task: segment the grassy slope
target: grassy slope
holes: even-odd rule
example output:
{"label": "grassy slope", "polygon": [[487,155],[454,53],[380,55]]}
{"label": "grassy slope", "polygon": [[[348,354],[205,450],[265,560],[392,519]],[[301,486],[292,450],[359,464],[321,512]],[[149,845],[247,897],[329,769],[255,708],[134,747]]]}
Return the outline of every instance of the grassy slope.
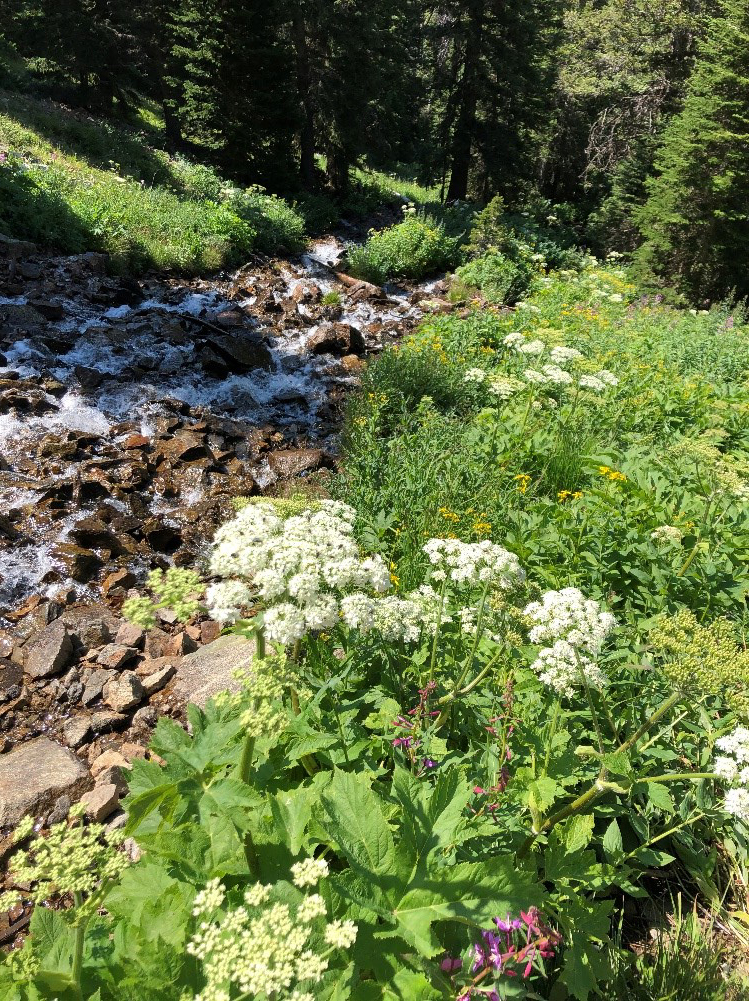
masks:
{"label": "grassy slope", "polygon": [[[33,239],[56,250],[73,253],[96,248],[111,253],[115,268],[138,271],[150,267],[189,273],[214,268],[238,258],[256,243],[258,216],[255,205],[242,219],[234,204],[220,201],[223,181],[210,169],[169,154],[164,148],[164,137],[156,122],[144,114],[142,128],[130,128],[74,111],[60,105],[7,92],[0,94],[0,155],[5,154],[0,170],[0,229],[11,235]],[[275,216],[292,211],[278,199],[261,211],[260,228],[269,228]],[[291,219],[297,230],[303,230],[302,219]]]}

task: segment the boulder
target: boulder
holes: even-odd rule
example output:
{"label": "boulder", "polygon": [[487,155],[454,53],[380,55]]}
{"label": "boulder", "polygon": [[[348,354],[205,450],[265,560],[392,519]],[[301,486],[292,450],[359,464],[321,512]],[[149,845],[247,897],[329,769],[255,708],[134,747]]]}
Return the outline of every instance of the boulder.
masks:
{"label": "boulder", "polygon": [[103,686],[103,699],[106,704],[117,713],[121,713],[133,708],[141,702],[145,695],[144,688],[140,680],[134,672],[126,671],[116,677],[111,679]]}
{"label": "boulder", "polygon": [[262,336],[252,330],[240,333],[211,337],[204,342],[199,356],[204,369],[211,374],[222,376],[228,372],[239,373],[250,371],[259,368],[270,371],[275,367],[270,351]]}
{"label": "boulder", "polygon": [[111,815],[117,808],[120,796],[120,791],[116,785],[111,783],[103,783],[81,796],[81,803],[85,806],[86,815],[95,822],[102,821]]}
{"label": "boulder", "polygon": [[25,671],[30,677],[36,679],[49,677],[63,670],[70,662],[73,657],[74,649],[72,640],[64,623],[58,619],[47,625],[40,634],[31,640],[24,649],[25,653]]}
{"label": "boulder", "polygon": [[293,449],[284,451],[274,452],[269,455],[268,460],[271,471],[281,478],[290,478],[306,472],[314,471],[324,464],[326,454],[320,449]]}
{"label": "boulder", "polygon": [[209,645],[183,658],[178,662],[173,690],[178,697],[202,707],[208,699],[223,691],[237,691],[239,684],[233,673],[240,668],[246,668],[251,662],[255,643],[236,635],[228,635],[219,638]]}
{"label": "boulder", "polygon": [[76,716],[66,721],[63,727],[62,733],[63,739],[68,746],[75,749],[81,746],[91,734],[91,728],[89,716]]}
{"label": "boulder", "polygon": [[144,677],[142,681],[142,687],[146,697],[150,697],[165,686],[175,673],[176,669],[175,664],[167,664],[166,666]]}
{"label": "boulder", "polygon": [[322,323],[310,337],[307,343],[308,350],[312,355],[333,354],[340,357],[353,354],[358,355],[365,353],[365,342],[360,330],[347,323]]}
{"label": "boulder", "polygon": [[61,795],[76,797],[88,779],[87,769],[71,751],[59,745],[46,736],[41,736],[21,745],[0,758],[0,827],[14,826],[27,814],[36,814],[52,806]]}
{"label": "boulder", "polygon": [[96,660],[102,667],[111,670],[119,670],[132,660],[137,656],[137,650],[130,646],[118,642],[107,644],[98,654]]}

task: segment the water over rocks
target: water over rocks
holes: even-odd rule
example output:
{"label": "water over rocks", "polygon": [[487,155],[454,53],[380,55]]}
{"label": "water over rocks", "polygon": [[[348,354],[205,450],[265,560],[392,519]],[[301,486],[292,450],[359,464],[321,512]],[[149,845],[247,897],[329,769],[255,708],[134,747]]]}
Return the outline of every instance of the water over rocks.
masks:
{"label": "water over rocks", "polygon": [[200,566],[215,527],[232,513],[231,497],[278,489],[284,481],[334,469],[342,402],[357,380],[366,356],[401,336],[425,311],[408,289],[384,291],[335,271],[343,246],[334,239],[323,241],[298,260],[258,260],[210,280],[128,279],[108,276],[106,258],[95,253],[56,259],[38,254],[32,245],[0,240],[0,828],[30,809],[44,824],[64,818],[72,802],[84,795],[89,815],[116,823],[123,768],[146,752],[150,732],[160,714],[182,719],[186,700],[200,701],[231,682],[231,669],[249,658],[247,643],[235,637],[219,638],[219,625],[200,615],[184,626],[166,611],[149,634],[121,620],[120,605],[150,569],[175,564]]}

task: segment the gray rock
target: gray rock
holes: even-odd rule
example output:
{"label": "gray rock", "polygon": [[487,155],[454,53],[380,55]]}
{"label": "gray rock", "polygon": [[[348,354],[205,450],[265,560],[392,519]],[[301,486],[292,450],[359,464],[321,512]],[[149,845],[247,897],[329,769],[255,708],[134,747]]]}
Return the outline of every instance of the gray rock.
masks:
{"label": "gray rock", "polygon": [[73,656],[74,650],[71,638],[64,623],[59,620],[55,620],[45,627],[38,636],[31,640],[29,646],[25,648],[25,671],[31,677],[37,679],[51,676],[66,668]]}
{"label": "gray rock", "polygon": [[83,676],[85,687],[81,699],[84,705],[90,705],[94,702],[101,696],[104,686],[114,675],[112,671],[101,669],[94,669],[86,672]]}
{"label": "gray rock", "polygon": [[70,719],[64,724],[62,733],[65,743],[70,747],[74,749],[79,747],[84,743],[91,733],[91,725],[89,716],[78,716]]}
{"label": "gray rock", "polygon": [[125,671],[117,677],[110,680],[105,684],[103,691],[103,698],[105,703],[116,712],[124,712],[137,706],[144,699],[144,688],[139,678],[132,671]]}
{"label": "gray rock", "polygon": [[68,816],[71,805],[71,798],[67,795],[63,795],[58,798],[46,819],[46,824],[49,826],[64,821]]}
{"label": "gray rock", "polygon": [[97,663],[111,670],[119,670],[132,660],[137,656],[137,652],[134,648],[117,643],[110,643],[101,650],[97,657]]}
{"label": "gray rock", "polygon": [[96,822],[106,819],[118,808],[120,793],[116,785],[109,783],[104,783],[95,787],[81,797],[81,802],[84,806],[88,816]]}
{"label": "gray rock", "polygon": [[151,706],[144,706],[133,715],[132,722],[133,727],[137,729],[142,728],[149,728],[155,726],[157,719],[157,711]]}
{"label": "gray rock", "polygon": [[117,620],[105,606],[95,604],[65,610],[61,617],[71,633],[79,644],[86,650],[92,647],[102,646],[110,641],[113,630],[117,628]]}
{"label": "gray rock", "polygon": [[142,683],[143,691],[148,698],[165,686],[175,673],[176,669],[174,664],[169,664],[163,668],[143,678]]}
{"label": "gray rock", "polygon": [[111,710],[100,710],[92,715],[91,720],[91,727],[95,734],[104,733],[123,728],[128,723],[128,716]]}
{"label": "gray rock", "polygon": [[309,448],[311,449],[293,449],[271,453],[267,458],[271,469],[276,475],[282,478],[286,478],[295,476],[318,469],[326,461],[325,453],[320,449]]}
{"label": "gray rock", "polygon": [[65,795],[75,798],[88,780],[88,771],[74,754],[45,736],[40,736],[22,745],[0,757],[0,827],[13,826],[25,815],[38,813],[50,807],[60,796]]}
{"label": "gray rock", "polygon": [[202,707],[208,699],[223,691],[236,691],[239,686],[237,680],[233,676],[233,672],[239,668],[246,668],[252,660],[254,644],[244,638],[234,635],[221,636],[208,646],[184,657],[177,664],[174,692],[177,696]]}
{"label": "gray rock", "polygon": [[115,639],[116,644],[137,649],[142,649],[145,641],[145,631],[133,623],[123,622],[117,632]]}

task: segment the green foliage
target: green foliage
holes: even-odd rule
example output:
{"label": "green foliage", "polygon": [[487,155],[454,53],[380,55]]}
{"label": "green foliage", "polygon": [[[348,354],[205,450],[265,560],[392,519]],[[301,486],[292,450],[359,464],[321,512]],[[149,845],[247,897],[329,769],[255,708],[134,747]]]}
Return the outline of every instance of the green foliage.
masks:
{"label": "green foliage", "polygon": [[533,272],[529,266],[516,263],[498,252],[489,252],[471,261],[457,269],[453,292],[461,296],[464,289],[469,295],[475,289],[490,303],[497,305],[512,305],[526,293],[532,280]]}
{"label": "green foliage", "polygon": [[749,252],[749,174],[745,168],[749,136],[745,110],[749,101],[749,4],[740,0],[727,0],[718,4],[715,16],[709,21],[706,41],[699,52],[682,111],[668,124],[655,165],[655,176],[648,182],[649,198],[638,218],[645,242],[638,258],[641,273],[654,272],[664,284],[674,284],[694,302],[719,298],[732,290],[740,299],[749,294],[749,283],[742,263]]}
{"label": "green foliage", "polygon": [[305,221],[303,215],[278,196],[266,194],[263,188],[254,188],[243,191],[234,191],[228,203],[234,213],[249,224],[254,234],[254,244],[259,250],[270,254],[282,252],[291,253],[300,251],[306,246]]}
{"label": "green foliage", "polygon": [[349,271],[354,275],[376,284],[381,284],[388,280],[405,278],[416,279],[436,274],[456,264],[460,238],[448,236],[443,225],[428,217],[421,218],[412,213],[401,222],[387,229],[371,233],[363,246],[348,248],[348,259]]}

